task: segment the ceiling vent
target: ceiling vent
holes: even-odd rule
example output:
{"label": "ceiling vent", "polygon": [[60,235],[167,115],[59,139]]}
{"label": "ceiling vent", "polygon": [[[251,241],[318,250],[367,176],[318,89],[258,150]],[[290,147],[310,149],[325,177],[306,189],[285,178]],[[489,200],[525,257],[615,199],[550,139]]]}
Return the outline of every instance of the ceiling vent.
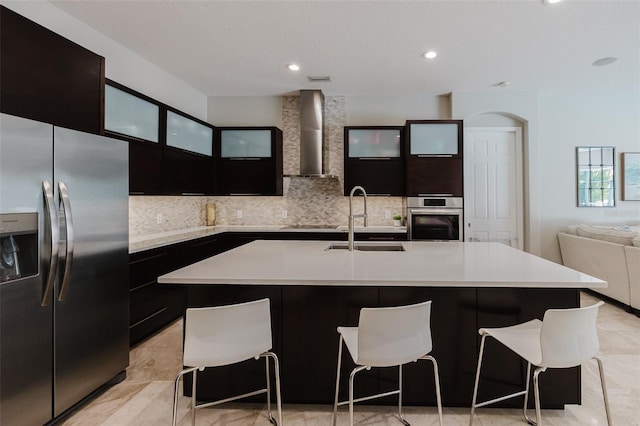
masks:
{"label": "ceiling vent", "polygon": [[331,82],[331,77],[329,76],[309,76],[307,77],[310,82]]}

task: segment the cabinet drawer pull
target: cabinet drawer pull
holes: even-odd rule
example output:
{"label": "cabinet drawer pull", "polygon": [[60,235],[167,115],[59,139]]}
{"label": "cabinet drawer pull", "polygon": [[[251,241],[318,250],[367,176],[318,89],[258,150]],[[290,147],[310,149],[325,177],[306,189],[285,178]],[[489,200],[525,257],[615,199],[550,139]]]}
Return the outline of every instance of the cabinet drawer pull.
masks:
{"label": "cabinet drawer pull", "polygon": [[130,329],[135,327],[148,320],[158,315],[168,309],[168,307],[164,307],[144,318],[140,320],[134,324],[129,327]]}
{"label": "cabinet drawer pull", "polygon": [[130,261],[130,264],[134,264],[150,260],[162,257],[167,255],[167,252],[163,252],[153,255],[149,256],[139,259],[132,261]]}

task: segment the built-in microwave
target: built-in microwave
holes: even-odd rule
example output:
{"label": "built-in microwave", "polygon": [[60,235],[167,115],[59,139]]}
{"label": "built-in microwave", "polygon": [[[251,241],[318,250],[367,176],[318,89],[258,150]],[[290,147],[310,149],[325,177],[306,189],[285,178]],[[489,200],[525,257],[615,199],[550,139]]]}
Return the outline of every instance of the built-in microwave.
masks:
{"label": "built-in microwave", "polygon": [[410,240],[449,241],[463,241],[463,197],[407,197],[407,218],[408,236]]}

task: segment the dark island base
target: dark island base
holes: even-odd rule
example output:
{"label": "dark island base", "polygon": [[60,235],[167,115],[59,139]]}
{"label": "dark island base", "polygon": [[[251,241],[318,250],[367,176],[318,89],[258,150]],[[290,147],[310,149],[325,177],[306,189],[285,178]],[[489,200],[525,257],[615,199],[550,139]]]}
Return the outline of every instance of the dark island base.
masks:
{"label": "dark island base", "polygon": [[[266,297],[271,299],[273,350],[280,358],[282,398],[285,403],[333,404],[338,345],[337,326],[357,326],[361,307],[394,306],[432,300],[431,328],[434,347],[432,353],[439,365],[443,405],[453,407],[470,406],[480,343],[479,328],[511,325],[542,317],[546,309],[579,307],[579,289],[384,287],[276,286],[240,285],[187,285],[187,307],[213,306],[250,301]],[[203,401],[222,398],[264,387],[264,361],[249,360],[233,366],[207,369],[198,375],[198,399]],[[522,389],[527,366],[515,355],[490,339],[486,345],[478,401],[486,400]],[[579,404],[581,396],[580,367],[562,370],[548,370],[539,377],[542,408],[563,408],[565,404]],[[436,405],[432,363],[421,361],[404,366],[404,401],[406,405]],[[392,389],[397,383],[397,367],[360,372],[355,381],[356,397]],[[354,364],[344,350],[340,400],[347,399],[348,376]],[[522,397],[495,404],[500,407],[522,407]],[[396,404],[397,397],[368,401],[373,404]],[[185,395],[190,396],[191,380],[189,376],[185,381]],[[263,400],[263,396],[253,400]]]}

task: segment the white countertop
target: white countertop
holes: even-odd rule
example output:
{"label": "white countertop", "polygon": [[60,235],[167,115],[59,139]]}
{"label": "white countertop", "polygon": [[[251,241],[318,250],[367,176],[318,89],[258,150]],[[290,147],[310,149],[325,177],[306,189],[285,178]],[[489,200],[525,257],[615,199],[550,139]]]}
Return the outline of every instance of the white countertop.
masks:
{"label": "white countertop", "polygon": [[[316,232],[329,232],[344,233],[348,232],[348,226],[340,226],[329,228],[292,228],[288,226],[276,225],[271,226],[267,225],[238,225],[234,226],[203,226],[132,237],[129,240],[129,253],[133,253],[209,236],[226,232],[296,232],[305,233]],[[365,227],[359,226],[355,228],[355,232],[382,233],[407,233],[407,227],[381,226],[373,226]]]}
{"label": "white countertop", "polygon": [[347,285],[459,287],[601,288],[607,286],[606,282],[533,255],[498,243],[426,242],[395,242],[405,247],[405,252],[370,252],[339,250],[324,251],[331,241],[276,241],[258,240],[162,276],[158,278],[158,283],[193,284],[309,285]]}

